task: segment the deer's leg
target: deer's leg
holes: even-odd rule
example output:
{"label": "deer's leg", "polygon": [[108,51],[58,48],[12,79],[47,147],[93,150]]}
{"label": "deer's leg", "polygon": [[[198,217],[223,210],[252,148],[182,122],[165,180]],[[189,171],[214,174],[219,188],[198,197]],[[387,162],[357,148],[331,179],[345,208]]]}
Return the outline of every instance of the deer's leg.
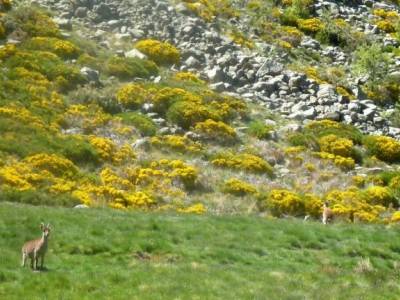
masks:
{"label": "deer's leg", "polygon": [[25,267],[26,259],[27,257],[25,253],[23,251],[22,256],[22,267]]}
{"label": "deer's leg", "polygon": [[34,260],[33,265],[33,269],[36,270],[37,270],[38,262],[38,257],[36,251],[33,256],[33,262]]}
{"label": "deer's leg", "polygon": [[41,267],[39,268],[43,269],[44,261],[44,255],[42,255],[41,258]]}

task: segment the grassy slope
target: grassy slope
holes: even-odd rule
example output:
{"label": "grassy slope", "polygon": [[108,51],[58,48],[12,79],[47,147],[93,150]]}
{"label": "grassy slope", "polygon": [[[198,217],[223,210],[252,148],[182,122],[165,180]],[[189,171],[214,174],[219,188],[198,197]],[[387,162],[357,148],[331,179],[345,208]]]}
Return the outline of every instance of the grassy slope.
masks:
{"label": "grassy slope", "polygon": [[[400,241],[397,227],[389,229],[380,226],[336,225],[325,227],[319,224],[296,221],[278,220],[271,221],[259,218],[225,216],[221,217],[183,215],[131,213],[107,210],[75,210],[60,208],[44,208],[0,203],[0,299],[218,299],[396,299],[400,291],[398,279],[400,267],[393,267],[400,259]],[[38,225],[42,220],[51,222],[54,228],[46,263],[48,272],[35,273],[20,267],[20,248],[23,242],[38,235]],[[375,270],[371,272],[355,272],[355,266],[364,257],[369,257]],[[150,253],[150,259],[137,259],[137,250]]]}

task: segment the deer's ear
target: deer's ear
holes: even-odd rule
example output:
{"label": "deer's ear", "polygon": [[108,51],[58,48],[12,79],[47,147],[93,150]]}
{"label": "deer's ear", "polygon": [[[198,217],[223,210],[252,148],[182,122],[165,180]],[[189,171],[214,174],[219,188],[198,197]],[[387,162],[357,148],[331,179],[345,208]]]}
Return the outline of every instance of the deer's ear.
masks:
{"label": "deer's ear", "polygon": [[41,223],[40,225],[40,229],[43,230],[44,228],[44,223]]}
{"label": "deer's ear", "polygon": [[48,229],[52,228],[50,227],[50,223],[48,223],[46,227]]}

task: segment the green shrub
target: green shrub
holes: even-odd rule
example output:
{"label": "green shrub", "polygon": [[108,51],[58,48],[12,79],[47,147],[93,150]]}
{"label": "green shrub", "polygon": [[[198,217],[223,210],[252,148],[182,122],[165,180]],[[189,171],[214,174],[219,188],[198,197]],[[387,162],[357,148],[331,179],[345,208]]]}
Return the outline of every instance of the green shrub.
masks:
{"label": "green shrub", "polygon": [[54,53],[61,58],[68,59],[77,58],[80,53],[80,49],[72,43],[68,41],[56,38],[46,37],[34,37],[27,41],[23,44],[23,48],[27,49],[32,50],[46,51]]}
{"label": "green shrub", "polygon": [[99,162],[98,152],[85,140],[74,136],[57,136],[52,133],[48,132],[44,129],[33,127],[28,124],[23,124],[20,122],[7,118],[0,117],[0,151],[7,153],[11,155],[16,155],[23,158],[30,155],[38,153],[51,153],[60,154],[77,164],[97,165]]}
{"label": "green shrub", "polygon": [[38,51],[18,51],[5,62],[6,66],[10,68],[22,67],[28,70],[40,73],[46,76],[49,80],[53,81],[62,89],[72,89],[78,84],[84,83],[85,79],[78,68],[68,65],[61,60],[58,56],[50,52]]}
{"label": "green shrub", "polygon": [[315,136],[316,138],[320,138],[324,136],[332,134],[337,136],[337,137],[350,139],[356,144],[361,144],[363,135],[357,128],[351,125],[341,123],[329,120],[322,120],[320,121],[314,121],[307,124],[303,130],[304,134],[309,135]]}
{"label": "green shrub", "polygon": [[319,145],[317,139],[314,135],[307,133],[299,132],[295,132],[293,133],[289,133],[287,137],[287,139],[290,145],[297,147],[297,146],[301,146],[309,148],[315,151],[319,151]]}
{"label": "green shrub", "polygon": [[273,128],[271,126],[265,125],[262,121],[256,120],[254,121],[252,121],[248,126],[248,132],[250,135],[255,137],[259,139],[266,139],[270,138],[270,134]]}
{"label": "green shrub", "polygon": [[42,191],[38,190],[29,190],[23,191],[11,189],[2,189],[0,192],[0,201],[14,202],[39,206],[57,206],[72,207],[80,203],[79,199],[76,198],[69,194],[62,194],[54,195],[47,192]]}
{"label": "green shrub", "polygon": [[368,75],[368,89],[374,90],[377,86],[381,84],[383,79],[387,76],[390,64],[391,64],[388,54],[384,52],[381,45],[375,43],[371,45],[363,45],[357,49],[354,55],[354,61],[352,66],[352,70],[355,75],[360,76],[364,76]]}
{"label": "green shrub", "polygon": [[284,9],[282,15],[280,15],[280,19],[282,24],[292,26],[296,26],[298,22],[298,19],[304,18],[308,18],[310,16],[311,10],[311,5],[312,5],[314,1],[312,0],[292,0],[290,6]]}
{"label": "green shrub", "polygon": [[158,68],[152,61],[144,60],[137,58],[113,57],[105,62],[104,70],[106,74],[111,76],[115,76],[121,79],[132,79],[136,77],[143,78],[148,78],[158,74]]}
{"label": "green shrub", "polygon": [[208,119],[214,119],[213,113],[205,106],[201,104],[194,105],[192,102],[182,101],[178,101],[171,106],[167,112],[167,119],[171,122],[185,129],[189,129],[192,126],[199,122],[202,122]]}
{"label": "green shrub", "polygon": [[123,122],[128,125],[134,126],[143,136],[153,136],[156,134],[157,128],[156,124],[153,122],[151,118],[140,113],[136,112],[126,112],[118,115],[118,116],[122,118]]}
{"label": "green shrub", "polygon": [[16,9],[11,11],[6,17],[11,23],[15,23],[14,27],[20,29],[24,32],[30,37],[40,36],[41,37],[45,36],[52,37],[60,37],[60,32],[57,25],[44,11],[32,6],[22,5]]}

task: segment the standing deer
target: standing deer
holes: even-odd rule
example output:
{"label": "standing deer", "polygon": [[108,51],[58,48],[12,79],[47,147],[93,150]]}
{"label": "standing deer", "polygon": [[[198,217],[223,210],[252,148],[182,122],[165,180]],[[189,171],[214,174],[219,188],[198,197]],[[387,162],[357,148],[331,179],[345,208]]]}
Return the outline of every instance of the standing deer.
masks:
{"label": "standing deer", "polygon": [[330,207],[329,206],[328,202],[324,202],[323,207],[322,219],[322,223],[326,225],[329,221],[332,221],[333,217],[333,213]]}
{"label": "standing deer", "polygon": [[38,263],[39,257],[41,260],[41,269],[43,269],[44,259],[47,250],[48,244],[48,239],[50,232],[50,224],[45,225],[41,222],[40,228],[42,232],[42,237],[38,239],[33,240],[26,242],[22,248],[22,267],[24,267],[28,256],[31,260],[31,267],[34,271],[38,269]]}

